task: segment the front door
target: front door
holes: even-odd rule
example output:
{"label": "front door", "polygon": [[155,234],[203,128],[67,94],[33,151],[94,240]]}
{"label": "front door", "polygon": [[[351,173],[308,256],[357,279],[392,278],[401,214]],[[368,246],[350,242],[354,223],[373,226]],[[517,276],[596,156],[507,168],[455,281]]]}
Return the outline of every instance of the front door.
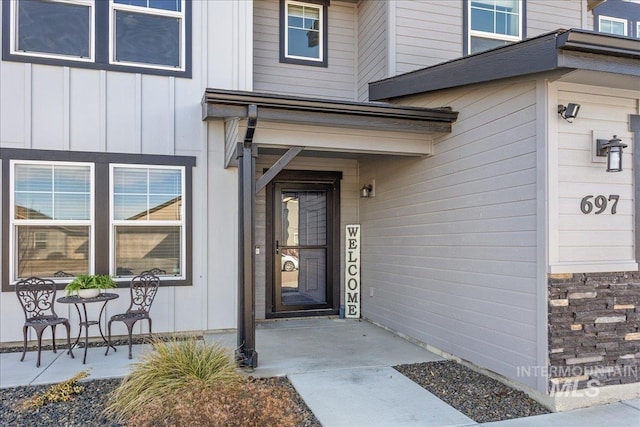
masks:
{"label": "front door", "polygon": [[335,201],[336,191],[334,182],[308,182],[281,180],[276,179],[272,187],[271,206],[269,210],[272,214],[269,223],[271,223],[270,246],[271,257],[270,268],[272,273],[270,290],[271,296],[267,314],[273,317],[304,315],[336,312],[337,307],[336,294],[337,282],[335,278],[337,257],[334,253],[336,239],[334,234],[337,229],[335,223],[337,218]]}

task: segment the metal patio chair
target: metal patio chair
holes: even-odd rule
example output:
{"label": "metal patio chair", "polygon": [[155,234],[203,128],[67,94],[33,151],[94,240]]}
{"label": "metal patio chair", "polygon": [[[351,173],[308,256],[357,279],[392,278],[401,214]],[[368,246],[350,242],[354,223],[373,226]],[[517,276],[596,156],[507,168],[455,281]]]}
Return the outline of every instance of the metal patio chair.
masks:
{"label": "metal patio chair", "polygon": [[60,324],[65,325],[67,332],[68,353],[74,358],[71,348],[70,333],[70,325],[67,318],[60,317],[55,313],[54,306],[56,291],[56,285],[52,280],[35,277],[31,277],[17,282],[15,286],[16,294],[25,314],[25,321],[23,328],[24,343],[22,356],[20,360],[22,362],[25,356],[27,348],[27,333],[29,326],[36,330],[38,344],[37,367],[39,367],[41,359],[42,335],[43,331],[49,326],[52,328],[53,348],[53,352],[56,353],[56,345],[55,336],[56,326]]}
{"label": "metal patio chair", "polygon": [[130,283],[130,290],[131,300],[130,305],[126,312],[121,314],[117,314],[111,317],[108,323],[108,343],[105,355],[107,355],[111,344],[111,326],[113,321],[120,321],[126,324],[128,330],[129,358],[132,359],[132,333],[133,327],[137,321],[147,319],[149,324],[149,334],[151,337],[152,327],[152,320],[149,314],[150,309],[160,284],[160,279],[155,275],[148,272],[144,272],[139,275],[134,277]]}

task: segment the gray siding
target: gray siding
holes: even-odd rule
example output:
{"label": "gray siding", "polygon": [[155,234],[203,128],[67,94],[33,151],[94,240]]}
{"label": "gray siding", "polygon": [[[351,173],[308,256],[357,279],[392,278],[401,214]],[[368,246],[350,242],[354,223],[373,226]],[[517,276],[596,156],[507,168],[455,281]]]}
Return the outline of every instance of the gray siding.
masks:
{"label": "gray siding", "polygon": [[462,41],[463,18],[461,1],[453,2],[449,0],[423,1],[412,1],[404,0],[396,2],[396,38],[395,51],[396,73],[400,74],[456,58],[462,56],[463,50]]}
{"label": "gray siding", "polygon": [[381,1],[373,1],[369,0],[361,2],[358,8],[358,100],[363,101],[368,100],[368,82],[382,79],[388,75],[387,69],[388,17],[388,3]]}
{"label": "gray siding", "polygon": [[431,107],[448,104],[461,113],[452,133],[436,143],[433,156],[425,159],[377,160],[360,162],[360,185],[376,179],[376,197],[361,200],[360,219],[362,226],[362,312],[365,317],[486,368],[535,387],[534,378],[517,378],[517,366],[536,366],[537,333],[536,288],[536,82],[523,82],[504,86],[474,87],[451,91],[447,95],[413,98],[411,104]]}
{"label": "gray siding", "polygon": [[589,29],[593,29],[593,16],[589,11],[588,16],[588,22],[583,23],[583,9],[586,10],[586,1],[578,0],[565,0],[561,1],[551,0],[538,0],[534,1],[527,1],[527,37],[532,37],[560,29],[580,28]]}
{"label": "gray siding", "polygon": [[321,67],[281,63],[279,61],[279,0],[256,0],[254,4],[254,76],[253,87],[254,91],[348,100],[356,100],[356,42],[355,27],[356,11],[354,5],[332,2],[328,10],[329,27],[328,44],[328,67]]}

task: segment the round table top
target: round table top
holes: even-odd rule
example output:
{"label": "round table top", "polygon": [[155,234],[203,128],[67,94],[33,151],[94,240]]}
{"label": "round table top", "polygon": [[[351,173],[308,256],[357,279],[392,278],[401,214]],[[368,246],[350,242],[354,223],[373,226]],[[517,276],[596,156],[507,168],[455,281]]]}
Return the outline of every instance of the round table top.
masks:
{"label": "round table top", "polygon": [[75,304],[83,304],[88,303],[109,301],[114,299],[119,298],[119,295],[114,293],[100,293],[97,297],[87,298],[82,298],[77,295],[71,295],[60,298],[56,301],[60,303]]}

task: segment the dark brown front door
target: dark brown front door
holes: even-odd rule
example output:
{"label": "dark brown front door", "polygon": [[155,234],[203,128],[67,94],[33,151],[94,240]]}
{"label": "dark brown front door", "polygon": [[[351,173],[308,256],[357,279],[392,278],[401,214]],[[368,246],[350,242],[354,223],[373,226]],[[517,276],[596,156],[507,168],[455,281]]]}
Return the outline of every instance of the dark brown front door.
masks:
{"label": "dark brown front door", "polygon": [[338,262],[335,252],[336,210],[336,190],[334,182],[319,182],[281,181],[276,179],[271,188],[270,225],[270,263],[271,269],[270,306],[267,311],[272,317],[304,315],[320,313],[335,312],[337,308],[336,293],[338,284],[335,275]]}

